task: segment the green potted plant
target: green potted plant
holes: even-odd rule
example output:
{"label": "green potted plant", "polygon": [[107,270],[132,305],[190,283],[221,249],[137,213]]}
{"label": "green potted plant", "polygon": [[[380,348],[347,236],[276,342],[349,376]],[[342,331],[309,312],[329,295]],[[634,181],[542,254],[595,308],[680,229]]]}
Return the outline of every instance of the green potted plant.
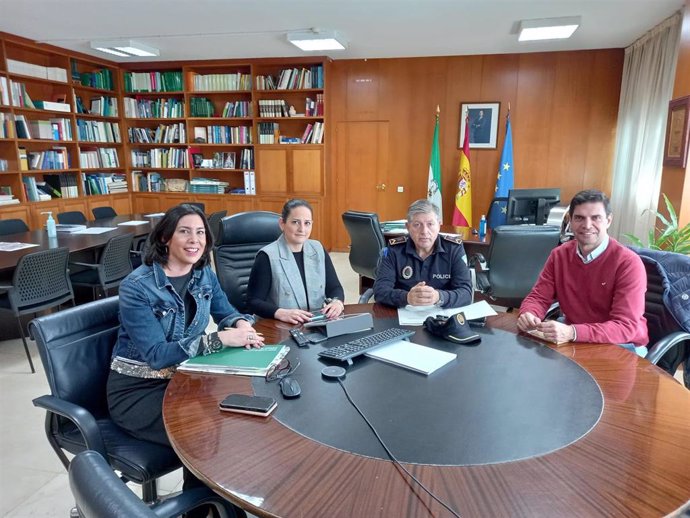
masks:
{"label": "green potted plant", "polygon": [[669,217],[666,217],[658,211],[652,211],[661,224],[649,231],[648,238],[648,245],[645,245],[638,237],[631,234],[624,234],[635,246],[686,254],[690,254],[690,222],[680,229],[676,211],[666,195],[662,194],[665,202]]}

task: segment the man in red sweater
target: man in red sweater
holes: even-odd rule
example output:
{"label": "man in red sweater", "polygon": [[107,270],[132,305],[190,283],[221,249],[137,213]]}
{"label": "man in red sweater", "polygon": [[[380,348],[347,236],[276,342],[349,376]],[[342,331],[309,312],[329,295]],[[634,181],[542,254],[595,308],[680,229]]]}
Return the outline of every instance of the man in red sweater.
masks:
{"label": "man in red sweater", "polygon": [[[548,340],[556,343],[569,341],[620,344],[644,356],[648,339],[646,320],[643,315],[646,289],[646,271],[639,256],[610,237],[607,232],[612,220],[609,198],[598,190],[584,190],[575,195],[570,204],[570,227],[575,239],[563,244],[552,251],[534,287],[521,305],[518,327],[521,331],[540,330]],[[558,301],[566,323],[552,320],[542,321],[553,301]]]}

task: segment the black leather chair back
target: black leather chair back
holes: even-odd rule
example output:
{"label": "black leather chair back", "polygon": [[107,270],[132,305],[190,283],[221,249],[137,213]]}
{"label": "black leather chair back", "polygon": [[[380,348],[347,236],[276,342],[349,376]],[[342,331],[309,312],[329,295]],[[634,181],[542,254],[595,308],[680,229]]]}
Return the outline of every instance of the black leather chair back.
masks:
{"label": "black leather chair back", "polygon": [[276,213],[264,211],[254,211],[235,214],[222,219],[220,225],[220,234],[217,247],[214,252],[214,260],[217,274],[221,287],[227,295],[230,302],[241,312],[249,312],[246,293],[249,277],[257,252],[266,245],[276,240],[282,234],[278,223],[280,215]]}
{"label": "black leather chair back", "polygon": [[349,259],[352,269],[361,276],[372,279],[376,279],[376,271],[381,251],[386,245],[377,214],[354,211],[347,211],[341,215],[351,241]]}
{"label": "black leather chair back", "polygon": [[221,226],[220,225],[222,218],[226,217],[227,213],[226,209],[212,213],[208,218],[208,222],[213,236],[214,242],[214,246],[217,246],[219,239]]}
{"label": "black leather chair back", "polygon": [[3,220],[0,220],[0,235],[6,235],[28,231],[29,229],[25,222],[21,219],[7,219]]}
{"label": "black leather chair back", "polygon": [[96,207],[92,209],[92,212],[95,220],[113,218],[117,216],[116,211],[112,207],[108,206],[101,207]]}
{"label": "black leather chair back", "polygon": [[56,217],[57,217],[58,223],[63,224],[87,224],[87,219],[84,214],[80,211],[69,211],[67,212],[58,213]]}
{"label": "black leather chair back", "polygon": [[487,292],[491,297],[503,299],[504,303],[511,307],[517,307],[533,287],[551,251],[559,244],[560,228],[555,226],[503,225],[493,229],[491,236],[491,243],[487,260],[489,268],[487,279],[489,284]]}

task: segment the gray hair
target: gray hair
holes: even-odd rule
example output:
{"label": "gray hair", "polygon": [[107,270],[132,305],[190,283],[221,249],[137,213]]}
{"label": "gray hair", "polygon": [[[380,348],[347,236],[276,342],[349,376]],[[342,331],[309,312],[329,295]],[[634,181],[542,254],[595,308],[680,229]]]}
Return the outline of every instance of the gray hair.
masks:
{"label": "gray hair", "polygon": [[411,222],[414,216],[418,214],[434,214],[440,223],[441,218],[440,211],[437,206],[426,199],[421,199],[412,203],[409,208],[407,214],[407,221]]}

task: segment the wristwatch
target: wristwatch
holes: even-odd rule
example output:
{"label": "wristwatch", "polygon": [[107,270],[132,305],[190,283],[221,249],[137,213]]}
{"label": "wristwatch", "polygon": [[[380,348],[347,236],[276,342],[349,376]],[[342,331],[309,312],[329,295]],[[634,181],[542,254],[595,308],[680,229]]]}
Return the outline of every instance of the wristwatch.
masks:
{"label": "wristwatch", "polygon": [[443,307],[443,306],[445,303],[445,296],[443,291],[439,290],[437,290],[439,294],[439,299],[436,303],[435,306],[439,307]]}
{"label": "wristwatch", "polygon": [[208,352],[218,352],[223,348],[223,344],[217,332],[214,332],[206,336],[206,342]]}
{"label": "wristwatch", "polygon": [[339,298],[337,297],[332,297],[330,298],[325,298],[324,301],[325,304],[329,304],[335,301],[339,301]]}

